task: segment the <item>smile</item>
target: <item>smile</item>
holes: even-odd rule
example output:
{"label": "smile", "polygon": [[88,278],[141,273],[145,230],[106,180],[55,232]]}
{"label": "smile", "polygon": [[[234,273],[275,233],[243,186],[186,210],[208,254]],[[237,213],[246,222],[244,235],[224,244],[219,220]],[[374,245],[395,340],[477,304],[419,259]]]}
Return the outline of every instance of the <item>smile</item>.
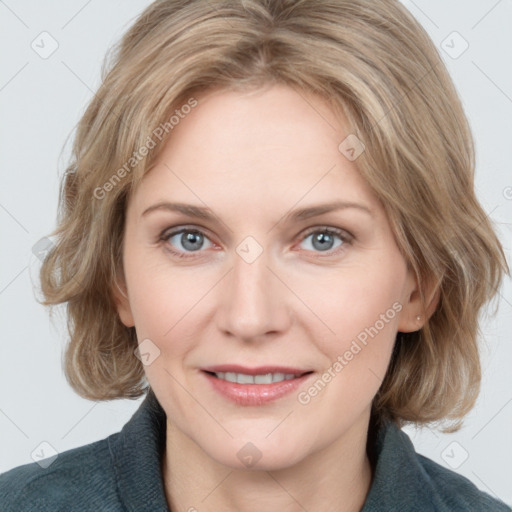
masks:
{"label": "smile", "polygon": [[[214,369],[203,369],[201,373],[205,376],[211,387],[217,394],[239,406],[261,406],[275,401],[298,390],[301,385],[315,373],[312,371],[302,371],[298,369],[290,369],[286,372],[267,369],[247,369],[248,373],[231,371],[223,371],[219,368]],[[236,369],[231,367],[230,370]]]}
{"label": "smile", "polygon": [[269,384],[283,381],[284,380],[290,380],[301,376],[301,374],[268,373],[261,375],[250,375],[241,373],[227,372],[212,372],[219,379],[234,383],[245,384]]}

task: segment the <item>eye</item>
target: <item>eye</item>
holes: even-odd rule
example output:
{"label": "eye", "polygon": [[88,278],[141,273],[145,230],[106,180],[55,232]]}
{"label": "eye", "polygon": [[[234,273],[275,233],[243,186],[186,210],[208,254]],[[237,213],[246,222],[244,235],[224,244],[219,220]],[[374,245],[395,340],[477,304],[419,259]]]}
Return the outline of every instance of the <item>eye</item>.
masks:
{"label": "eye", "polygon": [[167,248],[170,252],[179,257],[187,257],[187,253],[195,252],[199,252],[203,249],[211,247],[213,245],[206,235],[199,230],[190,228],[181,228],[180,230],[168,232],[164,232],[159,239],[168,243],[168,247]]}
{"label": "eye", "polygon": [[337,253],[340,247],[344,249],[345,245],[349,244],[352,238],[348,233],[340,229],[336,228],[325,227],[321,228],[315,227],[307,233],[302,239],[302,243],[306,243],[306,250],[311,250],[315,252],[327,252],[331,255]]}
{"label": "eye", "polygon": [[[202,249],[207,249],[213,247],[213,244],[203,231],[195,228],[184,227],[173,231],[164,231],[160,236],[160,240],[166,242],[166,248],[170,253],[179,258],[184,258],[198,256],[203,252]],[[305,250],[312,251],[318,253],[327,253],[326,256],[331,256],[342,250],[351,242],[353,237],[347,232],[338,228],[324,227],[314,227],[307,232],[301,239],[301,243],[306,245]],[[192,253],[198,253],[196,256]]]}

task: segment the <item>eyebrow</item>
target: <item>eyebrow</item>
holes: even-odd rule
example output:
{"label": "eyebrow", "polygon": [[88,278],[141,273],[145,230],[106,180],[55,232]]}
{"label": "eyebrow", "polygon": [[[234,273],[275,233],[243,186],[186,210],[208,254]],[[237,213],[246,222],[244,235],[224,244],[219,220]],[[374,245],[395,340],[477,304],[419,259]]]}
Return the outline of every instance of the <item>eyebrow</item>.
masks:
{"label": "eyebrow", "polygon": [[[282,220],[291,221],[301,221],[327,213],[334,211],[345,209],[356,209],[373,217],[373,213],[371,209],[363,204],[345,201],[338,201],[336,202],[326,203],[295,210],[287,213]],[[165,210],[182,213],[187,216],[210,221],[214,221],[216,217],[209,208],[182,203],[160,202],[149,207],[142,213],[141,217],[146,215],[154,211]]]}

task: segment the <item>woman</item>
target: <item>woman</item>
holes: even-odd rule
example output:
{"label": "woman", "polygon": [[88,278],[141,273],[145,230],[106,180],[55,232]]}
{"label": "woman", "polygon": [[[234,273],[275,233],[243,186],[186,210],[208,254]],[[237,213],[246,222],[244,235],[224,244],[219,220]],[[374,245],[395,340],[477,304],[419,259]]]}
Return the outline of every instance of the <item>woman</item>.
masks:
{"label": "woman", "polygon": [[446,420],[453,431],[474,404],[479,389],[478,312],[495,295],[507,267],[501,246],[473,190],[474,157],[471,136],[461,105],[437,51],[419,24],[395,1],[252,1],[219,3],[196,0],[187,2],[158,1],[148,7],[121,40],[110,68],[79,125],[71,164],[63,182],[61,215],[55,248],[48,254],[40,274],[46,305],[67,303],[71,338],[66,353],[67,379],[80,395],[92,400],[147,397],[121,433],[59,455],[44,471],[36,464],[18,467],[0,476],[0,502],[5,510],[298,510],[375,511],[402,510],[505,511],[510,507],[478,490],[470,481],[417,454],[400,426]]}

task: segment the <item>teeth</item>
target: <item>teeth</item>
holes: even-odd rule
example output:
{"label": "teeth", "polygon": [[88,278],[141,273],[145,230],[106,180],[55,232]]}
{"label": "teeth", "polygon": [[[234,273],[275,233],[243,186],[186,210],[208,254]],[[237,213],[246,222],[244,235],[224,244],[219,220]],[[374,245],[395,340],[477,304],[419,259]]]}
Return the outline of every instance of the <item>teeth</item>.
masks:
{"label": "teeth", "polygon": [[236,382],[242,384],[253,384],[254,382],[254,377],[249,375],[240,374],[236,374]]}
{"label": "teeth", "polygon": [[230,372],[216,372],[215,375],[220,379],[235,383],[246,384],[269,384],[286,380],[290,380],[301,375],[277,373],[270,373],[262,375],[252,375]]}

